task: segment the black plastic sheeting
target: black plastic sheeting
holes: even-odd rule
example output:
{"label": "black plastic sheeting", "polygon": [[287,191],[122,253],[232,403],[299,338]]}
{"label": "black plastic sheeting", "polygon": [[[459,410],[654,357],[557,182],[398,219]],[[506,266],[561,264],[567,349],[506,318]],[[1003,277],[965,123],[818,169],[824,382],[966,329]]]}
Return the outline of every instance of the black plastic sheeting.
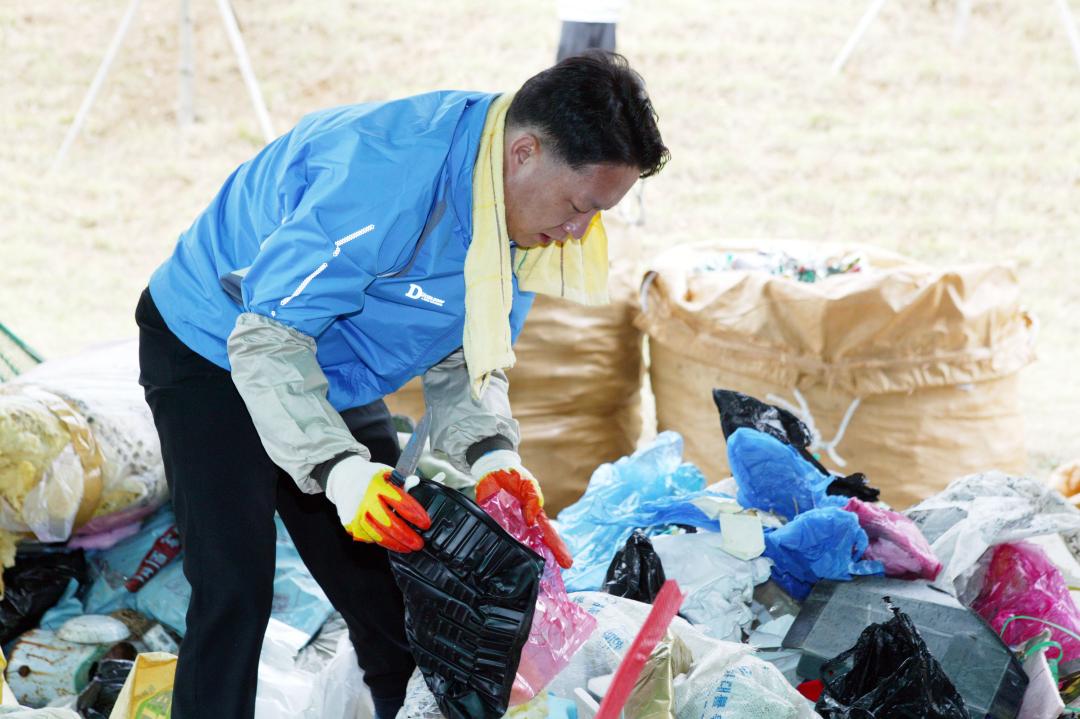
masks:
{"label": "black plastic sheeting", "polygon": [[410,554],[390,553],[391,566],[406,603],[406,633],[413,656],[446,719],[496,719],[506,712],[521,652],[530,632],[544,560],[507,533],[478,505],[456,491],[423,479],[409,492],[427,511],[431,520],[431,529],[420,532],[426,547]]}
{"label": "black plastic sheeting", "polygon": [[844,477],[836,476],[826,490],[826,495],[853,497],[865,502],[877,502],[880,495],[880,489],[870,486],[865,474],[859,472]]}
{"label": "black plastic sheeting", "polygon": [[98,664],[96,673],[77,699],[76,709],[86,719],[108,719],[126,680],[135,665],[133,660],[119,659],[104,659]]}
{"label": "black plastic sheeting", "polygon": [[800,676],[812,679],[821,676],[825,662],[853,646],[865,628],[873,624],[887,623],[893,616],[882,600],[890,596],[916,628],[923,642],[959,693],[972,716],[996,719],[1016,719],[1029,680],[1019,662],[993,629],[980,617],[948,594],[933,587],[925,580],[906,580],[883,577],[858,577],[849,582],[821,581],[816,584],[781,644],[785,648],[798,650],[802,653],[797,670]]}
{"label": "black plastic sheeting", "polygon": [[67,550],[59,551],[45,547],[26,545],[19,548],[14,566],[4,571],[4,596],[0,603],[0,644],[4,644],[37,626],[44,613],[56,604],[63,594],[71,579],[76,579],[81,583],[86,580],[87,566],[82,550]]}
{"label": "black plastic sheeting", "polygon": [[879,498],[880,490],[869,485],[865,474],[857,473],[844,477],[835,475],[822,465],[808,450],[813,438],[806,424],[790,411],[768,404],[748,395],[733,390],[713,389],[713,398],[720,414],[721,425],[725,440],[738,429],[744,427],[763,432],[793,447],[824,475],[835,477],[826,494],[853,497],[868,502],[875,502]]}
{"label": "black plastic sheeting", "polygon": [[635,530],[623,547],[616,554],[608,568],[602,590],[609,594],[651,604],[655,599],[665,581],[665,576],[661,560],[655,551],[649,538],[640,530]]}
{"label": "black plastic sheeting", "polygon": [[963,700],[937,660],[932,656],[910,618],[890,603],[887,596],[884,600],[894,616],[886,622],[872,625],[863,630],[854,646],[823,665],[821,677],[825,690],[814,708],[823,719],[971,719]]}

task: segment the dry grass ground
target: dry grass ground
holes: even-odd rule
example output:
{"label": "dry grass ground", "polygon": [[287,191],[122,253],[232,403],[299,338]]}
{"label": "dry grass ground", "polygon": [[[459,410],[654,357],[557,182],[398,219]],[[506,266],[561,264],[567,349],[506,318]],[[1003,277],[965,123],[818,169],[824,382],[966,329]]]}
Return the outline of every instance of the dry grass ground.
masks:
{"label": "dry grass ground", "polygon": [[[841,77],[829,78],[828,66],[865,8],[864,0],[670,0],[660,3],[631,0],[618,34],[620,47],[648,80],[675,160],[647,189],[648,223],[641,235],[650,247],[709,237],[800,237],[873,242],[932,262],[1007,261],[1017,264],[1030,306],[1042,321],[1039,362],[1025,372],[1024,399],[1035,472],[1080,453],[1080,387],[1071,370],[1080,340],[1080,246],[1080,70],[1071,57],[1059,16],[1050,0],[976,1],[966,42],[952,45],[953,4],[895,0],[886,7]],[[150,273],[232,168],[260,147],[259,132],[212,0],[192,0],[196,29],[196,125],[182,135],[176,127],[178,1],[146,0],[87,126],[63,170],[49,177],[47,170],[126,5],[125,0],[6,0],[0,9],[0,318],[48,356],[69,353],[96,341],[134,334],[131,311]],[[398,2],[233,0],[277,131],[283,131],[309,110],[336,104],[399,96],[436,88],[509,89],[550,62],[559,32],[552,0]]]}

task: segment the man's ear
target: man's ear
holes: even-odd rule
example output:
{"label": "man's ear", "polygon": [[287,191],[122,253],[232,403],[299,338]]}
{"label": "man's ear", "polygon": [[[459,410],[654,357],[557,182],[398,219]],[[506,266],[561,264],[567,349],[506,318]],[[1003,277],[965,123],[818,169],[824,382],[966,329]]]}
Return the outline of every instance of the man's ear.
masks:
{"label": "man's ear", "polygon": [[538,136],[528,131],[521,131],[517,136],[513,138],[509,147],[509,159],[512,166],[516,169],[523,166],[536,159],[541,149],[540,140]]}

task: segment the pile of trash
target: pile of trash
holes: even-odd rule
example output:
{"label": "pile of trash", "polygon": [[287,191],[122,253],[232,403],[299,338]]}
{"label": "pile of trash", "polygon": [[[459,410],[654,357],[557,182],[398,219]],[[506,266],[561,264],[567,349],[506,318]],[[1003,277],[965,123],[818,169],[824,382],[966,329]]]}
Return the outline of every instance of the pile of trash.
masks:
{"label": "pile of trash", "polygon": [[[561,571],[537,528],[524,524],[517,500],[501,491],[478,505],[467,492],[424,479],[413,494],[439,514],[440,535],[427,537],[425,551],[392,562],[406,599],[407,635],[419,660],[400,719],[483,717],[583,719],[888,718],[1052,719],[1080,705],[1080,612],[1071,593],[1080,581],[1080,510],[1057,490],[1029,479],[991,471],[958,479],[902,513],[880,503],[878,491],[864,474],[831,472],[813,452],[812,432],[794,413],[744,394],[719,388],[711,394],[720,418],[715,451],[725,451],[731,477],[708,477],[683,458],[683,439],[665,431],[646,447],[595,470],[584,494],[554,520],[576,561]],[[0,610],[1,717],[92,719],[167,715],[190,589],[182,573],[183,543],[149,460],[156,447],[123,454],[120,426],[83,396],[27,375],[0,391],[0,525],[10,538]],[[257,719],[370,719],[374,710],[345,625],[305,568],[279,519],[273,611],[260,658]],[[440,651],[450,627],[476,640]],[[125,505],[101,503],[126,487]],[[451,605],[468,601],[468,613],[450,613]]]}
{"label": "pile of trash", "polygon": [[801,282],[810,283],[822,281],[834,276],[863,272],[871,267],[869,259],[856,252],[838,253],[813,253],[797,256],[788,251],[759,249],[754,251],[731,251],[704,255],[698,263],[689,270],[693,273],[701,273],[736,270],[760,272]]}

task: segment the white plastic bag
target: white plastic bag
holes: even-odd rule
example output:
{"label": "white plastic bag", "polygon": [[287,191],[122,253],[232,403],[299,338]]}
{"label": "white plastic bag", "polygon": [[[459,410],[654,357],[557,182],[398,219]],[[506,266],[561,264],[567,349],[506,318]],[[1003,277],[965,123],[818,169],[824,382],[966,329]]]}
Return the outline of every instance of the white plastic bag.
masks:
{"label": "white plastic bag", "polygon": [[427,686],[423,676],[418,667],[411,676],[406,689],[406,696],[403,706],[397,715],[396,719],[443,719],[437,703],[436,699]]}
{"label": "white plastic bag", "polygon": [[715,652],[696,661],[693,668],[685,681],[676,685],[676,719],[706,719],[717,716],[744,719],[813,719],[818,717],[811,703],[797,692],[776,667],[754,656],[743,656],[732,662],[727,652]]}
{"label": "white plastic bag", "polygon": [[357,662],[357,654],[346,631],[338,640],[337,651],[334,657],[316,676],[312,685],[310,702],[303,715],[304,719],[374,719],[374,707],[370,691],[363,680],[363,674]]}
{"label": "white plastic bag", "polygon": [[720,548],[724,542],[723,535],[711,532],[699,532],[681,535],[661,535],[652,538],[653,547],[660,558],[667,578],[676,580],[687,597],[679,613],[710,636],[727,641],[741,642],[743,629],[749,630],[754,618],[751,608],[754,586],[769,580],[772,563],[768,558],[760,557],[749,561],[737,558]]}
{"label": "white plastic bag", "polygon": [[[615,671],[647,618],[651,605],[599,592],[570,593],[571,600],[580,605],[597,620],[597,629],[572,659],[569,664],[548,686],[548,690],[563,698],[572,699],[576,688],[585,687],[589,679],[610,674]],[[712,654],[729,657],[731,661],[754,651],[749,645],[722,641],[709,637],[680,617],[675,617],[668,631],[682,640],[695,658]]]}
{"label": "white plastic bag", "polygon": [[7,719],[83,719],[78,713],[70,709],[60,708],[49,708],[31,709],[14,706],[2,705],[0,708],[0,717]]}
{"label": "white plastic bag", "polygon": [[972,581],[979,559],[990,546],[1048,534],[1061,533],[1075,555],[1080,547],[1080,511],[1055,491],[1032,479],[1007,475],[1001,472],[989,472],[957,479],[940,493],[921,502],[905,512],[920,528],[943,567],[933,585],[962,599],[969,598],[969,583],[977,593],[980,582]]}

